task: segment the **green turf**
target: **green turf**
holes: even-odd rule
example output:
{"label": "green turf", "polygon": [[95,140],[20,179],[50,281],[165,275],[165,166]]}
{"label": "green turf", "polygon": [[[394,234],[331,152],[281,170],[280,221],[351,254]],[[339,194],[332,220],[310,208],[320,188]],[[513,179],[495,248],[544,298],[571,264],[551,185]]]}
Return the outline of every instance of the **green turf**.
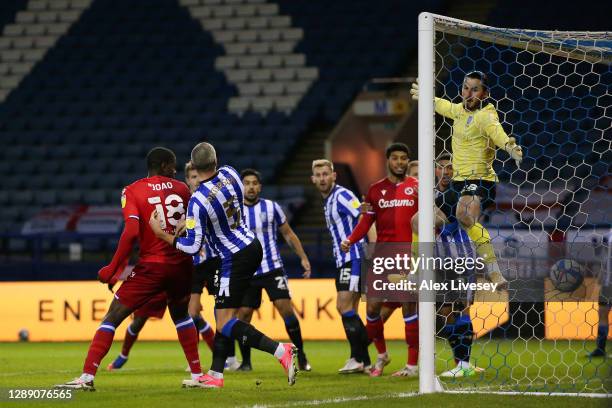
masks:
{"label": "green turf", "polygon": [[[482,394],[472,396],[441,394],[422,396],[409,396],[418,390],[418,379],[393,378],[389,375],[404,364],[406,352],[404,342],[389,342],[389,351],[393,359],[382,378],[371,379],[364,375],[341,376],[335,372],[343,364],[349,348],[344,342],[307,342],[306,349],[313,367],[312,373],[300,373],[296,386],[288,388],[282,369],[276,360],[260,352],[253,352],[254,373],[227,373],[224,390],[180,389],[181,380],[189,376],[183,370],[187,365],[177,342],[140,342],[135,345],[125,369],[110,373],[102,369],[96,379],[96,392],[78,393],[74,401],[65,403],[77,407],[135,407],[139,408],[209,406],[305,406],[309,400],[321,402],[320,406],[382,406],[389,407],[410,405],[425,406],[497,407],[506,406],[576,407],[609,406],[610,400],[564,397],[503,396]],[[477,341],[474,350],[476,364],[487,369],[481,377],[447,383],[450,388],[476,388],[495,391],[501,388],[527,390],[527,384],[534,384],[528,391],[610,391],[610,361],[590,361],[582,356],[593,343],[571,342],[532,342],[520,344],[516,341]],[[0,343],[0,388],[47,388],[79,375],[88,344],[84,343]],[[446,368],[445,359],[451,357],[447,347],[441,342],[436,346],[440,354],[437,363],[439,372]],[[63,402],[22,402],[9,404],[0,400],[0,406],[62,406]],[[105,368],[120,349],[116,343],[101,366]],[[204,367],[210,364],[210,352],[201,346]],[[523,351],[520,355],[509,352],[512,348]]]}

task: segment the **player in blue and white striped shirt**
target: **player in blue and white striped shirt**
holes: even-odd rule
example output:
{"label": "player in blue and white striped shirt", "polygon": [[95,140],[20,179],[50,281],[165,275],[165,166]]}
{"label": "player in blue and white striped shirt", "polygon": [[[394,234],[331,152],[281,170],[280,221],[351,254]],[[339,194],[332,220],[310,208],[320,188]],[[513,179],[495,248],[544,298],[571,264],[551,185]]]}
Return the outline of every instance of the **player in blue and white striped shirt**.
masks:
{"label": "player in blue and white striped shirt", "polygon": [[[298,349],[298,363],[300,370],[311,371],[310,365],[303,350],[303,343],[300,325],[293,307],[286,274],[284,270],[277,242],[277,232],[280,231],[287,243],[300,258],[303,271],[303,277],[309,278],[311,272],[310,263],[299,239],[291,228],[283,211],[279,204],[270,200],[259,198],[262,188],[260,172],[252,169],[246,169],[241,172],[241,177],[245,187],[244,212],[246,222],[249,227],[256,235],[263,247],[263,258],[260,266],[257,270],[242,304],[239,314],[240,320],[250,322],[254,310],[260,308],[262,296],[262,289],[266,290],[270,299],[283,318],[288,335]],[[243,360],[240,370],[248,371],[252,370],[250,355],[250,348],[246,346],[241,346]]]}
{"label": "player in blue and white striped shirt", "polygon": [[321,194],[324,200],[324,210],[326,222],[332,238],[334,255],[338,272],[336,279],[336,288],[338,292],[337,303],[337,310],[341,315],[344,328],[351,347],[351,355],[344,367],[338,371],[343,374],[363,372],[365,368],[370,365],[370,359],[367,348],[368,340],[366,329],[357,312],[357,308],[360,296],[360,279],[362,255],[361,250],[362,245],[353,245],[349,251],[345,253],[341,250],[341,244],[350,234],[357,224],[360,213],[360,203],[353,193],[345,188],[336,184],[336,174],[330,161],[322,159],[313,161],[312,166],[312,181]]}
{"label": "player in blue and white striped shirt", "polygon": [[215,338],[212,366],[209,372],[196,380],[184,380],[184,385],[188,387],[215,388],[222,388],[224,384],[223,373],[227,353],[233,346],[233,340],[237,339],[242,343],[274,355],[284,368],[290,385],[294,385],[297,372],[297,348],[292,344],[282,344],[272,340],[249,324],[238,320],[236,315],[256,270],[260,265],[262,258],[262,246],[245,224],[242,216],[244,187],[236,170],[228,166],[222,166],[217,171],[217,160],[215,148],[208,143],[202,142],[195,146],[191,153],[191,161],[198,173],[199,187],[189,200],[186,222],[187,237],[174,236],[162,230],[157,214],[153,212],[150,224],[156,236],[186,253],[194,255],[200,251],[204,237],[221,256],[221,266],[219,284],[215,300],[217,331]]}

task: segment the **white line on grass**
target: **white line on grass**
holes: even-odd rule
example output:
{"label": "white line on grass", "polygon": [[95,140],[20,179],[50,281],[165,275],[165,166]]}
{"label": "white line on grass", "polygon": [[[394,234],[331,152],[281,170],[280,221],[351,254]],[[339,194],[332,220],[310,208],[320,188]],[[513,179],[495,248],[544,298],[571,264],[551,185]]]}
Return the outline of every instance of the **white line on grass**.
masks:
{"label": "white line on grass", "polygon": [[274,404],[269,405],[267,404],[257,404],[249,407],[256,408],[271,408],[282,407],[305,406],[315,406],[325,404],[336,404],[355,401],[361,401],[365,400],[370,401],[374,400],[398,398],[406,398],[418,396],[419,394],[415,392],[408,393],[394,393],[370,396],[363,395],[351,397],[338,397],[320,400],[315,400],[295,401],[290,403]]}
{"label": "white line on grass", "polygon": [[472,391],[462,390],[448,390],[443,393],[450,394],[481,394],[508,395],[515,395],[538,396],[550,396],[573,397],[601,398],[612,398],[612,394],[594,393],[574,393],[552,392],[531,392],[509,391],[486,391],[488,392],[477,390]]}

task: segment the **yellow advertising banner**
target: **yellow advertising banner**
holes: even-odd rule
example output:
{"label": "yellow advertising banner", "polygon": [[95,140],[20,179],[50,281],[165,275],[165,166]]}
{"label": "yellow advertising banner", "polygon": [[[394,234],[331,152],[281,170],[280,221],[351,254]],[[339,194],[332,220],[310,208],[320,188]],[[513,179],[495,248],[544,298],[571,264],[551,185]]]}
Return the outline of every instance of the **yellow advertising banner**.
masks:
{"label": "yellow advertising banner", "polygon": [[[25,329],[29,331],[31,341],[86,341],[91,339],[104,316],[113,296],[104,285],[94,281],[71,281],[67,282],[0,282],[0,318],[3,327],[0,333],[0,341],[16,341],[20,330]],[[289,281],[294,304],[301,323],[304,339],[344,339],[345,335],[340,318],[335,308],[336,293],[333,279],[315,279],[309,280],[298,279]],[[507,320],[506,303],[495,304],[477,303],[472,308],[475,330],[480,336]],[[254,325],[273,338],[287,339],[283,320],[264,294],[263,306],[253,316]],[[162,319],[150,319],[138,337],[147,340],[176,340],[176,331],[167,312]],[[401,311],[397,309],[385,325],[385,336],[389,339],[404,339],[404,327]],[[211,296],[203,295],[204,318],[214,326],[213,309],[213,300]],[[116,332],[116,339],[123,339],[126,327],[131,319],[127,319]],[[358,310],[365,322],[365,303],[361,302]]]}

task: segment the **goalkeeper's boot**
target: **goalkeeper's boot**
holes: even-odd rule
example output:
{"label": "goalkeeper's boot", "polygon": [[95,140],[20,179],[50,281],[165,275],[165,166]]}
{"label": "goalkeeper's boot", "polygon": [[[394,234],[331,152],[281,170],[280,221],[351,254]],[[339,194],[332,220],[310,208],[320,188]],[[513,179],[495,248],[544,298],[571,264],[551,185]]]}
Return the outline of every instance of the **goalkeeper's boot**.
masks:
{"label": "goalkeeper's boot", "polygon": [[455,368],[442,373],[440,377],[450,378],[454,378],[467,377],[475,375],[477,371],[474,367],[471,366],[465,367],[460,364],[455,367]]}
{"label": "goalkeeper's boot", "polygon": [[71,381],[69,381],[63,384],[58,384],[53,387],[56,389],[70,389],[88,391],[95,391],[93,379],[93,376],[89,376],[84,374],[80,376],[82,377],[78,377]]}
{"label": "goalkeeper's boot", "polygon": [[283,367],[287,375],[288,383],[291,386],[295,384],[296,379],[298,371],[297,362],[297,347],[290,343],[285,343],[281,345],[285,348],[283,355],[279,359],[279,361]]}
{"label": "goalkeeper's boot", "polygon": [[382,353],[384,354],[379,354],[373,368],[370,371],[369,375],[372,377],[379,377],[383,375],[383,373],[384,367],[388,365],[391,361],[387,353]]}
{"label": "goalkeeper's boot", "polygon": [[595,357],[597,358],[602,357],[606,357],[606,355],[605,351],[599,348],[597,348],[592,352],[588,354],[588,357],[591,358]]}
{"label": "goalkeeper's boot", "polygon": [[129,359],[121,354],[119,354],[115,360],[107,366],[107,370],[110,371],[121,369],[126,362]]}
{"label": "goalkeeper's boot", "polygon": [[298,350],[298,356],[297,354],[298,362],[298,367],[300,371],[305,371],[310,372],[312,369],[304,352],[300,350]]}
{"label": "goalkeeper's boot", "polygon": [[354,358],[350,358],[341,369],[338,370],[339,374],[343,374],[362,373],[364,372],[364,364],[356,361]]}
{"label": "goalkeeper's boot", "polygon": [[224,378],[217,378],[207,373],[201,376],[194,380],[192,379],[183,380],[182,385],[185,388],[201,388],[218,389],[223,388],[224,384]]}
{"label": "goalkeeper's boot", "polygon": [[393,377],[417,377],[418,375],[418,366],[412,366],[406,365],[405,367],[398,371],[392,374]]}

